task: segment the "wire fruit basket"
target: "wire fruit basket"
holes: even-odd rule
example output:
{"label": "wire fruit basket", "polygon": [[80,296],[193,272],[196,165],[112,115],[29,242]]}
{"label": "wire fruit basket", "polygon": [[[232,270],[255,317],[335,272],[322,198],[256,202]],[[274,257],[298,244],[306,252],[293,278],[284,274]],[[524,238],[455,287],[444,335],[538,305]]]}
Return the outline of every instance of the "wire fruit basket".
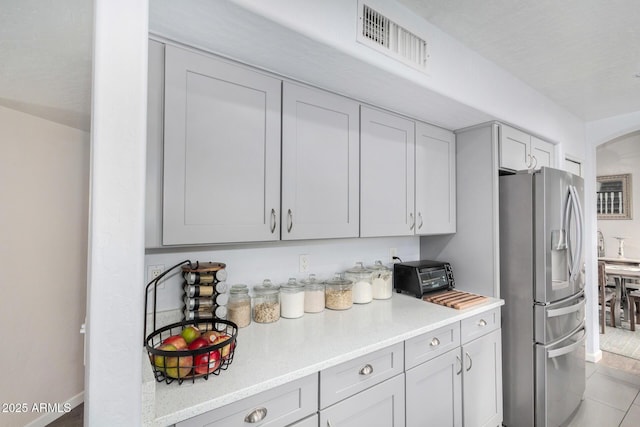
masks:
{"label": "wire fruit basket", "polygon": [[169,384],[175,381],[181,384],[185,381],[195,382],[196,378],[202,378],[206,380],[212,375],[218,375],[229,367],[232,362],[237,344],[238,327],[235,323],[219,318],[184,320],[156,329],[156,303],[157,287],[161,279],[172,270],[188,263],[191,267],[198,268],[190,260],[186,260],[170,268],[150,282],[146,287],[145,308],[144,335],[147,331],[147,313],[149,290],[153,285],[153,331],[143,339],[155,377],[157,381]]}

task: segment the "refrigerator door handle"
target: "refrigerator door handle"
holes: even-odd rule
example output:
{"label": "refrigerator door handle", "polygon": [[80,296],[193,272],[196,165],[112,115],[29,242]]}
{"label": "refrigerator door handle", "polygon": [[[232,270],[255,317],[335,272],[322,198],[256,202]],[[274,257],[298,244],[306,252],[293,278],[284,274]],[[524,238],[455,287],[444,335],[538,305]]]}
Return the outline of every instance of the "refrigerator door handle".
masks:
{"label": "refrigerator door handle", "polygon": [[574,312],[578,312],[583,309],[586,303],[584,298],[577,303],[573,305],[566,307],[556,309],[548,310],[547,315],[548,318],[557,317],[573,313]]}
{"label": "refrigerator door handle", "polygon": [[548,351],[547,356],[550,360],[551,359],[573,352],[577,348],[582,345],[586,338],[585,330],[582,328],[582,334],[581,338],[577,341],[571,344],[561,348]]}
{"label": "refrigerator door handle", "polygon": [[583,248],[584,226],[584,218],[582,209],[580,201],[577,190],[575,186],[571,186],[573,191],[574,201],[576,208],[576,219],[578,226],[579,230],[578,235],[578,254],[577,267],[579,268],[580,261],[583,255]]}
{"label": "refrigerator door handle", "polygon": [[576,189],[573,185],[570,185],[567,203],[564,213],[564,226],[567,234],[568,234],[571,226],[571,216],[575,216],[576,224],[576,244],[575,246],[576,252],[575,254],[573,245],[569,244],[569,281],[574,282],[580,270],[580,261],[582,258],[582,210]]}

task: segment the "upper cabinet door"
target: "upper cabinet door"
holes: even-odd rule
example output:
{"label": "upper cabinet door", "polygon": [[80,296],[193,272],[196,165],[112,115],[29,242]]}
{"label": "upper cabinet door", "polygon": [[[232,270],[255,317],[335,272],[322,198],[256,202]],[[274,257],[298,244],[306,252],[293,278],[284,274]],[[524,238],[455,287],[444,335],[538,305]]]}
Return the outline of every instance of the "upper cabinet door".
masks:
{"label": "upper cabinet door", "polygon": [[500,167],[517,171],[528,169],[532,163],[530,155],[531,136],[517,129],[505,125],[501,125],[500,132],[500,141],[499,145],[500,159]]}
{"label": "upper cabinet door", "polygon": [[417,121],[416,126],[416,221],[415,232],[422,235],[433,234],[447,234],[456,232],[456,156],[455,137],[452,132]]}
{"label": "upper cabinet door", "polygon": [[555,167],[555,149],[554,145],[550,143],[533,136],[531,138],[531,155],[533,158],[534,166],[532,166],[536,169],[544,166],[549,167]]}
{"label": "upper cabinet door", "polygon": [[360,138],[361,174],[360,206],[361,210],[360,225],[360,237],[413,235],[416,221],[415,214],[415,128],[414,121],[382,111],[361,106],[361,134]]}
{"label": "upper cabinet door", "polygon": [[283,88],[282,147],[282,239],[300,239],[357,237],[359,232],[359,116],[358,105],[355,101],[330,93],[285,82]]}
{"label": "upper cabinet door", "polygon": [[227,62],[167,45],[165,61],[165,103],[163,201],[163,245],[279,240],[280,174],[280,135],[281,81]]}

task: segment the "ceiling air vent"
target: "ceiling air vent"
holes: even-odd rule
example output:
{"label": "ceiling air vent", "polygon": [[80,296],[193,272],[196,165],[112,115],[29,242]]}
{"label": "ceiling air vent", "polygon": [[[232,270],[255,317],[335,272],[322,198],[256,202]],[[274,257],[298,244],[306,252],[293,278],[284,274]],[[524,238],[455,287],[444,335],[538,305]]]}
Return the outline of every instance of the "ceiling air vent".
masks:
{"label": "ceiling air vent", "polygon": [[424,72],[427,68],[427,61],[428,57],[426,41],[381,13],[375,10],[366,4],[359,2],[359,16],[358,35],[357,40],[362,43],[374,48],[387,55],[403,62]]}

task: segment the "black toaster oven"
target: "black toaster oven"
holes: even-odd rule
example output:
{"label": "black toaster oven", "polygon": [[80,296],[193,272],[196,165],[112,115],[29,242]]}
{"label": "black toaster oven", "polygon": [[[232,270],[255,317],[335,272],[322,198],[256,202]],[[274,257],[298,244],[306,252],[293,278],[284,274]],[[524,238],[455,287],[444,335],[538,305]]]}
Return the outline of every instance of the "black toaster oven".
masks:
{"label": "black toaster oven", "polygon": [[393,279],[393,283],[397,293],[403,292],[414,295],[417,298],[421,298],[426,294],[437,291],[451,290],[455,287],[455,283],[451,266],[448,262],[424,260],[419,261],[407,262],[394,264]]}

